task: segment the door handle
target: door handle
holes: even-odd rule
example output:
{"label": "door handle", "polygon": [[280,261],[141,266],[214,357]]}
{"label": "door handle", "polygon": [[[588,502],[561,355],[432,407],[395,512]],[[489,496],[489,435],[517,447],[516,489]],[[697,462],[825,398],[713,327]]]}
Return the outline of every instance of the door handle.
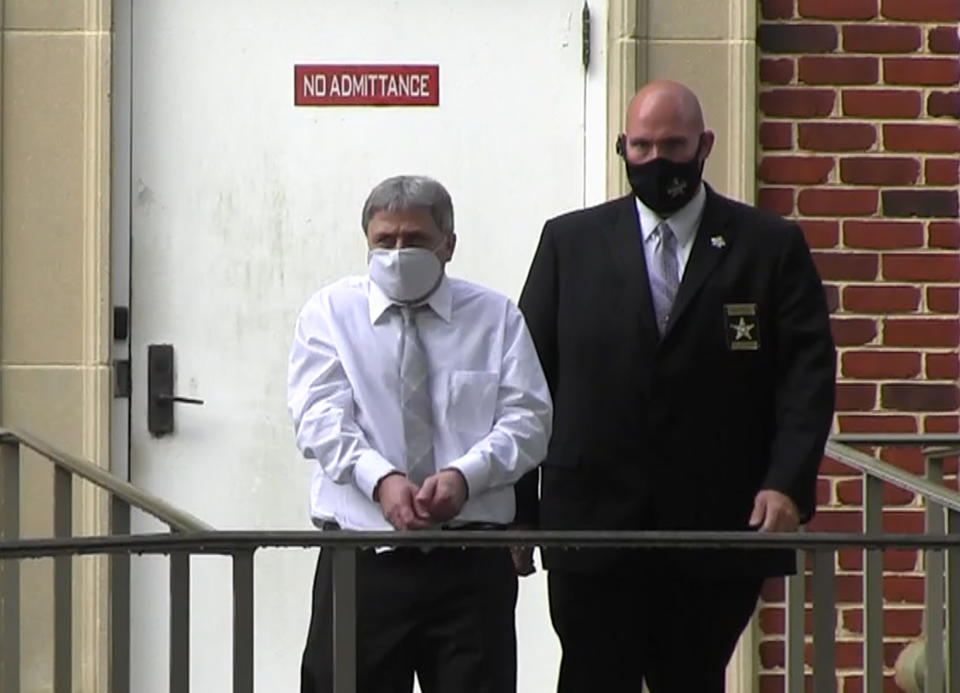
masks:
{"label": "door handle", "polygon": [[175,395],[173,391],[175,377],[174,347],[170,344],[150,344],[148,348],[148,430],[155,438],[174,432],[174,403],[201,405],[205,402],[200,399]]}

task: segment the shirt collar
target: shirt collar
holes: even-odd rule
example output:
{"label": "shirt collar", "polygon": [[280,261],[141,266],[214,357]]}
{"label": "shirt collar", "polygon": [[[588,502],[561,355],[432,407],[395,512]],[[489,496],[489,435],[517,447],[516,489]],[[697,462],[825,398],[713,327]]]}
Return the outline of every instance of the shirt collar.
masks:
{"label": "shirt collar", "polygon": [[[440,318],[449,323],[452,317],[452,288],[445,272],[438,286],[425,302]],[[398,305],[383,293],[379,286],[367,277],[369,313],[371,324],[375,324],[391,306]]]}
{"label": "shirt collar", "polygon": [[[705,186],[701,180],[696,193],[689,202],[667,218],[670,226],[677,238],[678,244],[682,246],[690,241],[696,233],[704,210],[706,198]],[[646,243],[656,228],[664,219],[654,212],[635,196],[635,200],[643,241]]]}

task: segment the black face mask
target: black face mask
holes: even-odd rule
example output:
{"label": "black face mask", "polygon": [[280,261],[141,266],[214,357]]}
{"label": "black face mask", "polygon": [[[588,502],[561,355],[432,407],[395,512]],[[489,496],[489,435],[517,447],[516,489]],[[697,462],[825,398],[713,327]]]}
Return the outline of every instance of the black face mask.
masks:
{"label": "black face mask", "polygon": [[631,164],[626,158],[625,138],[621,135],[617,149],[624,159],[627,177],[633,192],[644,204],[661,217],[667,217],[684,206],[693,198],[697,191],[702,178],[703,163],[698,159],[702,140],[701,134],[696,155],[686,162],[676,162],[659,157],[643,164]]}

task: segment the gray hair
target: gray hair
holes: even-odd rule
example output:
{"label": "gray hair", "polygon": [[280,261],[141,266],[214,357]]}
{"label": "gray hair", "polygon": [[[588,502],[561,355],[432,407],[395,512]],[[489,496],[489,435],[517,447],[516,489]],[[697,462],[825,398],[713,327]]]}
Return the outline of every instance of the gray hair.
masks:
{"label": "gray hair", "polygon": [[364,204],[362,212],[362,227],[365,235],[370,221],[377,212],[386,211],[390,212],[407,211],[414,209],[427,209],[439,229],[443,234],[452,234],[454,227],[454,217],[451,197],[442,184],[431,178],[424,176],[401,175],[386,179],[373,188]]}

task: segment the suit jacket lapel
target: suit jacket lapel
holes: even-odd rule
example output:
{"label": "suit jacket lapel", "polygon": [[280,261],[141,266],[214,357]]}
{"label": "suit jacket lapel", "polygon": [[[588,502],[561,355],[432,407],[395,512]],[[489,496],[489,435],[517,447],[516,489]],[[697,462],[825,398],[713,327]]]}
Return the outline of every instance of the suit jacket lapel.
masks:
{"label": "suit jacket lapel", "polygon": [[736,231],[729,223],[729,211],[721,198],[707,185],[707,196],[704,211],[672,310],[666,331],[667,336],[672,327],[681,317],[705,281],[728,251]]}
{"label": "suit jacket lapel", "polygon": [[605,234],[616,265],[624,279],[629,305],[636,305],[639,309],[639,318],[644,329],[653,336],[655,341],[659,338],[650,290],[635,201],[631,194],[621,199],[618,214],[611,233]]}

